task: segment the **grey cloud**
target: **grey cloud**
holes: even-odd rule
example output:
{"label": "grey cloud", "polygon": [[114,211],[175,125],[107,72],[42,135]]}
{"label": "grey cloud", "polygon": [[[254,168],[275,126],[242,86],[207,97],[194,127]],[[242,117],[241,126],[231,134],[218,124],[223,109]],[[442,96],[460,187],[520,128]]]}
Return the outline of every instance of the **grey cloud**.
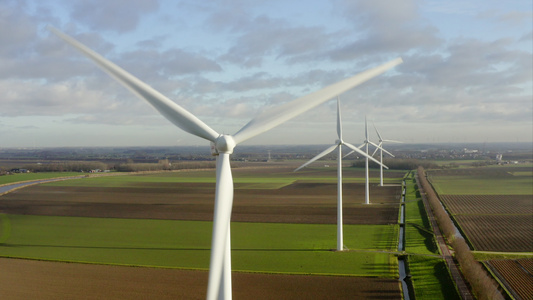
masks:
{"label": "grey cloud", "polygon": [[314,27],[292,26],[283,20],[273,19],[265,15],[248,20],[238,20],[241,28],[238,33],[234,44],[221,59],[233,63],[241,64],[247,67],[257,67],[261,66],[265,57],[271,56],[278,59],[286,59],[290,62],[294,62],[300,59],[307,57],[312,53],[323,52],[331,43],[332,36],[324,31],[326,29],[319,27]]}
{"label": "grey cloud", "polygon": [[495,86],[519,84],[531,81],[531,58],[529,54],[521,51],[506,49],[512,42],[504,39],[488,42],[484,42],[479,40],[469,39],[455,41],[446,49],[444,54],[437,54],[429,55],[417,54],[405,57],[407,62],[398,68],[407,74],[412,73],[420,75],[427,83],[446,87],[463,88],[482,86],[494,88]]}
{"label": "grey cloud", "polygon": [[533,39],[533,31],[529,31],[531,32],[527,33],[520,37],[519,41],[522,42],[531,42]]}
{"label": "grey cloud", "polygon": [[219,64],[212,60],[201,55],[179,49],[172,49],[161,52],[154,50],[140,50],[124,53],[117,62],[130,72],[139,74],[152,75],[158,74],[165,77],[170,77],[193,73],[198,74],[204,72],[218,72],[222,70]]}
{"label": "grey cloud", "polygon": [[334,61],[340,61],[351,60],[367,56],[406,52],[416,49],[423,49],[427,51],[438,47],[443,41],[438,37],[439,31],[419,16],[418,11],[419,1],[407,1],[393,2],[381,0],[377,1],[338,1],[340,13],[352,24],[357,33],[349,36],[338,48],[330,51],[327,55]]}
{"label": "grey cloud", "polygon": [[71,6],[71,18],[86,25],[95,30],[107,30],[119,32],[125,32],[134,30],[137,26],[142,16],[149,13],[155,12],[159,6],[158,1],[154,0],[89,0],[85,1],[66,1],[66,4]]}
{"label": "grey cloud", "polygon": [[506,25],[515,26],[521,26],[526,25],[531,23],[533,16],[533,11],[484,11],[480,12],[477,16],[478,18],[483,19],[494,20]]}

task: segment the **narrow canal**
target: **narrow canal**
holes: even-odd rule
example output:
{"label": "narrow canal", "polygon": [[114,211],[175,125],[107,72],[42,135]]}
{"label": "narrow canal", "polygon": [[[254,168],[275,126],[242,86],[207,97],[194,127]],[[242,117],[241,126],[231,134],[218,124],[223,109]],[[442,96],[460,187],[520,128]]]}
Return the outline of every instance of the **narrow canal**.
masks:
{"label": "narrow canal", "polygon": [[[410,290],[412,294],[412,287],[410,279],[409,281],[410,276],[407,272],[406,261],[407,256],[403,255],[399,255],[398,260],[399,276],[402,286],[403,295],[403,299],[410,300]],[[398,252],[401,252],[405,251],[405,204],[406,186],[405,179],[402,183],[401,208],[400,213],[400,228],[399,233]]]}

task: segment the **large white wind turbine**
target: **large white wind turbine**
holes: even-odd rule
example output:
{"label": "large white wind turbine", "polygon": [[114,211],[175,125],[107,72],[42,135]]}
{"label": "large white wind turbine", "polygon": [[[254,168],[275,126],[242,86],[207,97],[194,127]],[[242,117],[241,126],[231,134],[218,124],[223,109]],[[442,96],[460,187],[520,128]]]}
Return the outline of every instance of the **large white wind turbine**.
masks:
{"label": "large white wind turbine", "polygon": [[217,155],[216,170],[216,184],[212,242],[207,296],[207,300],[220,299],[232,299],[231,284],[230,221],[233,199],[233,183],[230,162],[230,157],[236,145],[272,128],[372,78],[401,63],[401,57],[375,68],[371,69],[275,108],[265,111],[252,120],[234,135],[219,134],[192,114],[140,80],[77,41],[54,28],[48,27],[51,31],[88,57],[102,69],[139,97],[147,101],[166,118],[182,130],[211,142],[213,154]]}
{"label": "large white wind turbine", "polygon": [[373,124],[374,128],[377,134],[379,139],[378,144],[379,148],[376,148],[372,155],[373,157],[378,150],[380,151],[380,178],[380,186],[383,186],[383,169],[382,165],[383,161],[383,151],[392,157],[394,157],[394,155],[382,148],[384,142],[393,143],[402,143],[401,141],[389,140],[383,139],[379,132],[374,123]]}
{"label": "large white wind turbine", "polygon": [[337,173],[338,177],[337,198],[337,251],[343,251],[343,224],[342,201],[342,144],[352,149],[352,151],[357,152],[364,156],[373,160],[381,165],[377,160],[369,156],[361,150],[354,146],[344,141],[342,137],[342,127],[340,107],[340,101],[337,96],[337,128],[338,140],[336,140],[334,145],[331,146],[301,166],[294,170],[295,172],[305,167],[335,150],[338,149],[338,164]]}

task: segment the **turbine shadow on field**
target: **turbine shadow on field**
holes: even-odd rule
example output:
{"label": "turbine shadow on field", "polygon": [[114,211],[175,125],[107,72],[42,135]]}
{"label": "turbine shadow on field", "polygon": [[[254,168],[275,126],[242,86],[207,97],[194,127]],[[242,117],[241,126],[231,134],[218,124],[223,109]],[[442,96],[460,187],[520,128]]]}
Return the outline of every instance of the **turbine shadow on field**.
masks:
{"label": "turbine shadow on field", "polygon": [[369,276],[378,276],[382,274],[390,273],[390,271],[392,267],[391,265],[386,263],[382,263],[368,262],[370,264],[361,268],[364,270],[366,270],[365,274],[369,274]]}

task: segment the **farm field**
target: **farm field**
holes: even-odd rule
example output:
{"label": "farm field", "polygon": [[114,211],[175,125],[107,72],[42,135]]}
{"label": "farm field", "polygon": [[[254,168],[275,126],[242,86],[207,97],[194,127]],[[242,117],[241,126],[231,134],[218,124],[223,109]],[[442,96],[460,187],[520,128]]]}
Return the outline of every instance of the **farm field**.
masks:
{"label": "farm field", "polygon": [[522,166],[501,166],[439,170],[432,170],[429,174],[429,178],[433,185],[436,191],[440,195],[531,195],[533,192],[533,178],[532,173],[533,167],[531,164]]}
{"label": "farm field", "polygon": [[533,259],[520,259],[518,260],[491,260],[486,262],[492,272],[496,274],[500,278],[502,278],[503,283],[507,289],[512,291],[513,295],[517,299],[530,299],[533,294]]}
{"label": "farm field", "polygon": [[447,300],[452,299],[461,299],[454,284],[449,275],[449,272],[443,259],[439,257],[435,257],[418,255],[411,255],[409,258],[409,269],[412,276],[413,286],[416,299],[443,299]]}
{"label": "farm field", "polygon": [[[517,176],[510,174],[513,172],[523,174],[531,171],[533,167],[502,167],[479,168],[448,170],[436,170],[430,172],[431,181],[437,191],[442,202],[455,220],[473,248],[480,251],[521,252],[533,252],[533,225],[531,221],[533,217],[533,193],[532,176]],[[499,191],[499,186],[507,186]],[[463,190],[470,185],[468,192]]]}
{"label": "farm field", "polygon": [[[214,170],[207,171],[159,173],[155,174],[86,178],[79,180],[57,182],[31,187],[0,197],[0,211],[16,214],[53,215],[96,217],[143,218],[209,221],[213,217],[214,182]],[[336,224],[336,172],[335,168],[312,169],[294,173],[292,167],[261,169],[238,169],[234,171],[235,191],[232,221],[241,222],[260,222]],[[401,186],[389,186],[381,187],[371,184],[371,205],[364,205],[364,185],[352,182],[356,176],[364,176],[361,170],[349,168],[344,173],[343,196],[345,224],[397,224]],[[399,184],[404,172],[390,172],[397,176],[395,180]]]}
{"label": "farm field", "polygon": [[[0,256],[51,260],[126,265],[168,267],[194,269],[208,269],[210,248],[211,222],[203,221],[191,221],[103,218],[61,217],[22,215],[9,215],[11,227],[10,237],[0,249]],[[335,248],[336,225],[306,224],[255,223],[232,222],[232,255],[233,269],[237,271],[317,274],[368,275],[391,278],[396,276],[396,263],[387,252],[394,251],[397,237],[397,226],[389,225],[379,225],[345,226],[346,247],[358,251],[337,253],[331,250]],[[372,266],[381,266],[369,272]]]}
{"label": "farm field", "polygon": [[[70,299],[205,299],[208,274],[204,271],[190,270],[114,266],[106,265],[81,264],[0,258],[0,289],[4,299],[21,300],[34,298],[38,294],[40,299],[57,299],[58,294]],[[334,295],[336,299],[401,299],[397,279],[389,279],[370,277],[308,276],[294,275],[249,273],[233,272],[232,277],[234,299],[255,299],[264,300],[273,299],[273,290],[276,294],[274,299],[327,299]]]}
{"label": "farm field", "polygon": [[405,208],[405,248],[406,252],[411,253],[430,255],[435,254],[439,254],[439,251],[435,241],[431,226],[427,217],[422,199],[416,195],[416,183],[413,182],[413,178],[411,177],[406,179]]}
{"label": "farm field", "polygon": [[[280,284],[280,275],[252,274],[256,272],[300,274],[285,281],[300,284],[323,280],[332,281],[331,286],[345,286],[342,290],[358,287],[371,298],[401,299],[401,295],[397,278],[397,261],[394,255],[397,247],[400,186],[371,187],[371,205],[364,205],[364,188],[355,177],[362,174],[361,170],[353,169],[344,172],[345,180],[344,188],[345,244],[350,251],[334,252],[336,240],[336,168],[307,169],[294,174],[291,166],[262,169],[234,168],[235,186],[235,202],[232,217],[232,259],[235,272],[234,290],[239,288],[238,278],[244,277],[258,285],[262,281]],[[196,269],[206,277],[208,268],[214,188],[214,170],[193,172],[178,172],[132,176],[115,176],[59,182],[25,188],[0,197],[0,211],[8,214],[11,226],[10,236],[0,248],[0,255],[6,257],[28,257],[51,260]],[[387,182],[400,183],[404,172],[391,172]],[[158,270],[149,268],[114,267],[134,274],[141,270]],[[201,287],[200,298],[205,296],[205,281],[195,283]],[[332,290],[324,287],[324,295],[332,296]],[[243,291],[234,291],[235,297]],[[171,270],[178,273],[187,270]],[[270,288],[270,294],[277,288]]]}
{"label": "farm field", "polygon": [[[456,223],[474,251],[481,251],[485,254],[490,253],[505,255],[515,253],[532,254],[527,258],[521,260],[524,264],[533,265],[533,168],[530,164],[523,166],[497,166],[478,168],[466,168],[450,170],[431,170],[430,179],[444,205]],[[487,264],[503,285],[508,283],[507,290],[517,294],[532,287],[529,281],[533,280],[533,273],[524,273],[519,280],[512,277],[520,274],[507,269],[518,268],[515,260],[489,260]]]}

